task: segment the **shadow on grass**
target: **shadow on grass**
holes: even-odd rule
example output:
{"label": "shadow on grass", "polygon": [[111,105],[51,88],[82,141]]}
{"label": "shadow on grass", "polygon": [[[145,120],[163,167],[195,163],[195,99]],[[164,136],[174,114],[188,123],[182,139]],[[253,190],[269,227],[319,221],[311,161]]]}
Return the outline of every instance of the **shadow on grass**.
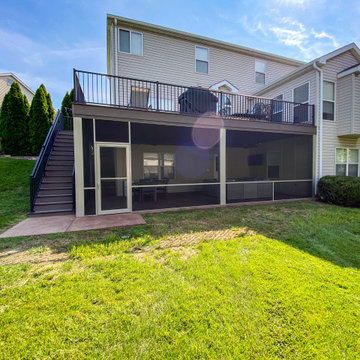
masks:
{"label": "shadow on grass", "polygon": [[129,251],[139,250],[151,245],[156,245],[160,240],[170,236],[181,236],[209,231],[223,231],[231,229],[247,229],[271,239],[277,240],[342,267],[360,268],[360,210],[333,206],[316,202],[294,202],[294,203],[208,209],[204,210],[198,210],[176,211],[143,215],[148,225],[135,226],[130,228],[116,228],[107,230],[48,235],[29,238],[3,239],[0,243],[0,264],[5,262],[13,250],[21,260],[35,255],[41,258],[41,249],[45,248],[44,254],[51,260],[50,252],[56,257],[63,253],[65,259],[73,249],[84,249],[92,246],[91,252],[93,256],[110,254],[116,250],[114,243],[122,250]]}

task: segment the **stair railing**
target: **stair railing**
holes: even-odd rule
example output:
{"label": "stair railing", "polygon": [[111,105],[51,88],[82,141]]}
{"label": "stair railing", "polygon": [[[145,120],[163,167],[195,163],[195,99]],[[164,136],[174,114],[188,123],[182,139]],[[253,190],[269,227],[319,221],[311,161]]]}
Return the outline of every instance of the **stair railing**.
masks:
{"label": "stair railing", "polygon": [[57,135],[60,130],[64,130],[65,125],[64,116],[58,111],[46,137],[32,172],[30,176],[30,212],[33,212],[34,208],[35,202],[36,197],[39,190],[42,179],[45,173],[46,166],[50,156]]}

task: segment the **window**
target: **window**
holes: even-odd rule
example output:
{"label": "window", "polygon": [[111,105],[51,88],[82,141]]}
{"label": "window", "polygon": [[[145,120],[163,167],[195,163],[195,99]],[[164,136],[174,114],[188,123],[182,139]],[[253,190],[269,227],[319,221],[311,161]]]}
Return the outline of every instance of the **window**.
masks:
{"label": "window", "polygon": [[149,152],[145,152],[144,155],[144,160],[143,164],[144,170],[144,179],[174,179],[175,175],[174,166],[174,153],[165,153]]}
{"label": "window", "polygon": [[257,60],[255,60],[255,79],[256,83],[265,84],[265,63],[261,61]]}
{"label": "window", "polygon": [[283,104],[283,96],[284,95],[280,94],[273,99],[277,101],[273,101],[272,114],[272,121],[277,122],[282,122]]}
{"label": "window", "polygon": [[356,177],[358,176],[359,160],[359,150],[355,149],[337,148],[336,151],[336,175],[351,176]]}
{"label": "window", "polygon": [[208,73],[208,49],[203,47],[197,46],[196,45],[195,50],[196,68],[196,72],[199,73],[209,74]]}
{"label": "window", "polygon": [[296,103],[294,106],[294,122],[297,123],[307,123],[309,120],[309,108],[307,105],[309,104],[309,83],[306,83],[294,89],[293,95],[294,101]]}
{"label": "window", "polygon": [[119,50],[122,52],[129,53],[137,55],[143,55],[142,46],[143,48],[143,39],[142,34],[137,32],[120,29],[119,32]]}
{"label": "window", "polygon": [[323,119],[328,120],[334,120],[335,106],[335,85],[333,82],[325,81],[323,83]]}

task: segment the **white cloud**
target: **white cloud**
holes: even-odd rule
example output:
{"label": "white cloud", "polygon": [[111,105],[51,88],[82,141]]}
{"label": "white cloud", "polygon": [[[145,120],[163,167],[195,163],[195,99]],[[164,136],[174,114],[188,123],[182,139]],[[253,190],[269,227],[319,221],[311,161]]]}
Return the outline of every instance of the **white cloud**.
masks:
{"label": "white cloud", "polygon": [[303,8],[306,8],[313,3],[309,0],[275,0],[275,3],[280,6],[295,6]]}
{"label": "white cloud", "polygon": [[326,33],[325,31],[322,31],[319,33],[312,29],[311,32],[311,33],[315,38],[320,39],[326,39],[326,38],[331,40],[334,46],[335,47],[339,47],[339,43],[337,42],[335,37]]}
{"label": "white cloud", "polygon": [[[265,18],[261,19],[257,18],[249,20],[247,16],[242,17],[238,21],[249,34],[254,35],[259,34],[269,40],[274,40],[288,47],[298,51],[298,53],[302,59],[309,60],[322,55],[340,46],[334,35],[328,33],[323,30],[317,31],[312,28],[309,29],[306,25],[288,16],[282,17],[274,10],[271,23]],[[282,2],[286,0],[278,0]]]}

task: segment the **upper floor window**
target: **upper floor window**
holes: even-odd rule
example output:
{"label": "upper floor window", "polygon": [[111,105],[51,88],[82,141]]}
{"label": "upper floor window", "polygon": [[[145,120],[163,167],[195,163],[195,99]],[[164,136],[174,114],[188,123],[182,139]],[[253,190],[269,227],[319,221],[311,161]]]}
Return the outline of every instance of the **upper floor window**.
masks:
{"label": "upper floor window", "polygon": [[308,104],[309,102],[309,83],[306,83],[294,89],[294,102],[297,103],[304,104]]}
{"label": "upper floor window", "polygon": [[307,105],[301,105],[304,104],[309,104],[309,83],[306,83],[298,87],[294,88],[293,95],[293,100],[296,104],[294,106],[294,122],[297,123],[306,123],[308,122],[310,117],[309,108]]}
{"label": "upper floor window", "polygon": [[196,72],[201,73],[208,74],[208,70],[209,60],[208,61],[209,56],[209,52],[207,48],[197,46],[196,45],[195,50],[196,71]]}
{"label": "upper floor window", "polygon": [[283,114],[283,95],[281,94],[273,98],[277,101],[273,101],[272,104],[272,121],[277,122],[282,122]]}
{"label": "upper floor window", "polygon": [[140,32],[131,31],[120,29],[119,32],[119,50],[122,52],[138,55],[142,55],[143,53],[143,36]]}
{"label": "upper floor window", "polygon": [[359,150],[355,149],[337,148],[336,151],[336,175],[351,176],[356,177],[358,176],[359,160]]}
{"label": "upper floor window", "polygon": [[261,61],[257,60],[255,60],[255,79],[256,83],[265,84],[265,63]]}
{"label": "upper floor window", "polygon": [[323,83],[323,119],[330,120],[334,120],[335,108],[335,85],[333,82],[325,81]]}

